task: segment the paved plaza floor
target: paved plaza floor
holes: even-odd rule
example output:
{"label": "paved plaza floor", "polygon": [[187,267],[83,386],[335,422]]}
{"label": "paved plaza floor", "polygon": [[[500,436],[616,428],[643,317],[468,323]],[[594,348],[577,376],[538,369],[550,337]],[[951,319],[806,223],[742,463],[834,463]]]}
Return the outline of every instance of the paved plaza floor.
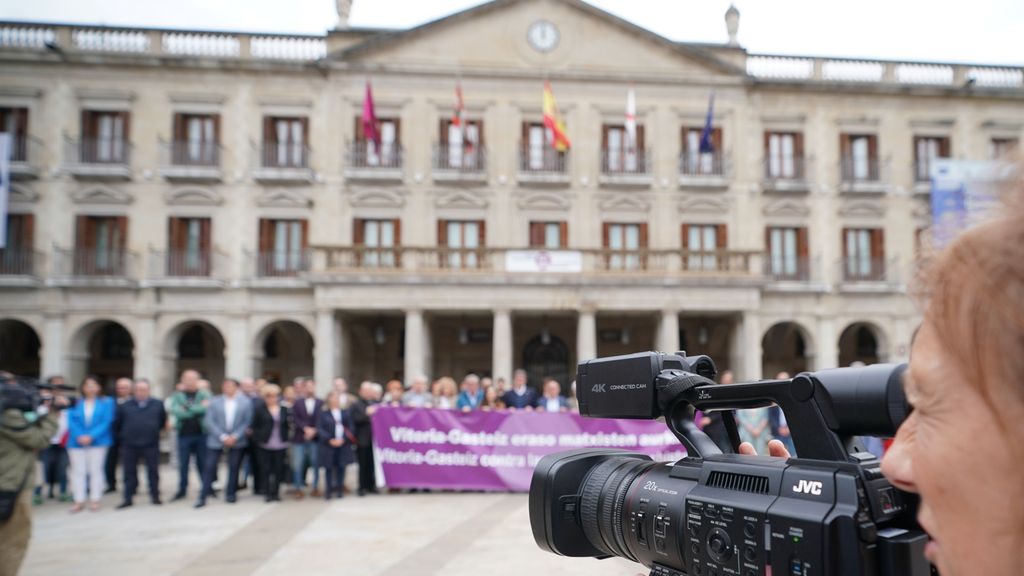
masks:
{"label": "paved plaza floor", "polygon": [[[645,571],[641,566],[618,558],[603,560],[563,558],[540,550],[532,539],[525,494],[444,493],[371,495],[361,498],[352,495],[328,503],[318,498],[269,504],[245,490],[233,506],[215,498],[204,509],[194,510],[191,501],[152,506],[146,497],[137,498],[135,507],[120,511],[114,510],[120,496],[107,495],[101,511],[69,514],[69,506],[51,501],[34,508],[34,536],[21,574],[28,576],[84,575],[279,576],[283,574],[355,576],[407,576],[411,575],[478,576],[530,575],[631,576]],[[176,473],[166,466],[161,470],[164,498],[173,493]]]}

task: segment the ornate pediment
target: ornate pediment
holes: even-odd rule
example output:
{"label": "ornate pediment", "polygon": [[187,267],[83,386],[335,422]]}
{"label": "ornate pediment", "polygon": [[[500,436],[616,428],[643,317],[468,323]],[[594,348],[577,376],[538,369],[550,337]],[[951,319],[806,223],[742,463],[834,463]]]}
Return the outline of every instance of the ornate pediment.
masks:
{"label": "ornate pediment", "polygon": [[26,186],[17,184],[11,184],[9,191],[9,202],[13,204],[16,203],[33,203],[37,201],[40,196],[30,188]]}
{"label": "ornate pediment", "polygon": [[120,189],[107,186],[93,186],[95,187],[84,188],[72,193],[72,201],[79,204],[87,204],[122,205],[131,204],[133,200],[132,195],[125,191]]}
{"label": "ornate pediment", "polygon": [[405,195],[401,192],[392,190],[380,189],[370,189],[353,192],[348,200],[353,207],[372,208],[402,208],[405,204]]}
{"label": "ornate pediment", "polygon": [[220,206],[223,202],[223,198],[221,194],[213,189],[198,187],[189,187],[170,190],[164,196],[166,203],[170,205],[213,206]]}
{"label": "ornate pediment", "polygon": [[475,209],[486,208],[490,202],[483,193],[469,190],[459,190],[437,194],[434,205],[438,208],[460,209]]}
{"label": "ornate pediment", "polygon": [[810,208],[803,203],[793,199],[787,198],[768,203],[764,206],[763,213],[765,216],[783,218],[804,218],[810,214]]}
{"label": "ornate pediment", "polygon": [[571,206],[570,198],[566,194],[552,191],[537,191],[535,192],[530,192],[520,195],[517,202],[519,208],[525,210],[552,210],[559,211],[568,210]]}
{"label": "ornate pediment", "polygon": [[264,207],[307,208],[313,204],[311,199],[305,194],[298,190],[281,188],[269,190],[257,199],[257,205]]}
{"label": "ornate pediment", "polygon": [[615,193],[600,197],[599,202],[600,211],[613,213],[616,212],[649,212],[651,205],[650,199],[640,194],[626,193]]}
{"label": "ornate pediment", "polygon": [[728,198],[712,197],[701,197],[691,196],[680,201],[679,206],[679,211],[686,214],[698,214],[724,216],[728,214],[730,209],[731,202]]}
{"label": "ornate pediment", "polygon": [[839,209],[838,213],[840,216],[858,218],[882,218],[884,215],[884,208],[879,202],[863,200],[859,200],[843,204]]}

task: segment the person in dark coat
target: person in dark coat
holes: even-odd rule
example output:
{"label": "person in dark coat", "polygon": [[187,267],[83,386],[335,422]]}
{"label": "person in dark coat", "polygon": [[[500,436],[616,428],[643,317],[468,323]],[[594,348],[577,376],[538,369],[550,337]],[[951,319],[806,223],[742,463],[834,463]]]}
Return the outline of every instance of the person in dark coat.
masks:
{"label": "person in dark coat", "polygon": [[371,417],[377,410],[378,397],[375,384],[368,382],[362,382],[359,391],[359,398],[353,405],[351,412],[351,419],[353,423],[356,437],[356,449],[359,467],[359,484],[358,495],[363,497],[367,492],[377,494],[374,456],[373,454]]}
{"label": "person in dark coat", "polygon": [[150,383],[143,378],[134,383],[131,397],[117,406],[114,424],[114,432],[120,446],[123,466],[124,494],[122,503],[116,508],[122,509],[132,506],[134,496],[138,486],[138,463],[141,458],[146,467],[151,504],[162,505],[159,492],[159,442],[160,434],[167,422],[167,415],[163,402],[150,397]]}
{"label": "person in dark coat", "polygon": [[258,484],[265,489],[265,502],[280,501],[280,485],[286,474],[285,457],[292,431],[292,426],[289,408],[280,404],[280,388],[273,384],[267,384],[260,389],[262,401],[254,404],[254,413],[252,423],[252,438],[257,447],[256,455],[259,463],[256,468],[263,477]]}
{"label": "person in dark coat", "polygon": [[346,467],[354,461],[353,448],[356,438],[351,429],[351,415],[340,407],[340,395],[334,391],[328,394],[326,404],[320,415],[318,422],[318,435],[320,446],[319,461],[324,468],[326,485],[325,500],[343,497],[345,472]]}
{"label": "person in dark coat", "polygon": [[527,375],[525,370],[518,369],[514,372],[513,379],[513,387],[502,396],[502,400],[509,410],[523,410],[532,411],[536,406],[539,399],[536,390],[527,385]]}

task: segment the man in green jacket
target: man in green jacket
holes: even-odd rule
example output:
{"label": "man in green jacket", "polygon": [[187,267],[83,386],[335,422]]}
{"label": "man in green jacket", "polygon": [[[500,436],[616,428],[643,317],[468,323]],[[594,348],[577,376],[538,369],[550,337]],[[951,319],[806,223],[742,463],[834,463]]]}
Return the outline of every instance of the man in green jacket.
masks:
{"label": "man in green jacket", "polygon": [[177,441],[179,472],[179,487],[173,499],[175,501],[185,498],[188,486],[188,472],[190,457],[194,455],[201,486],[204,465],[206,457],[206,438],[203,426],[203,420],[210,401],[210,393],[204,390],[200,390],[198,385],[200,376],[196,370],[187,369],[182,372],[178,391],[171,398],[168,411],[174,420],[177,433]]}
{"label": "man in green jacket", "polygon": [[[30,494],[34,481],[36,451],[47,448],[58,427],[57,411],[44,408],[27,412],[14,407],[5,409],[0,416],[0,492],[18,492],[11,517],[0,524],[0,576],[15,576],[18,572],[28,547],[31,534],[31,513]],[[13,380],[4,377],[0,386],[12,386]],[[62,397],[60,402],[67,403]]]}

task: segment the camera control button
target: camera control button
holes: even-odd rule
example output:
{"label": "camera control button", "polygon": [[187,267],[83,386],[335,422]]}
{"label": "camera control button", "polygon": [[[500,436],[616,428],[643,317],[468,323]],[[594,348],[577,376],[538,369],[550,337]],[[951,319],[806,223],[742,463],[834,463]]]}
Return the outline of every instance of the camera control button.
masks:
{"label": "camera control button", "polygon": [[744,525],[744,536],[749,539],[754,539],[756,535],[756,526],[752,523],[749,522]]}
{"label": "camera control button", "polygon": [[744,559],[748,562],[752,563],[756,561],[756,550],[752,547],[746,547],[744,551]]}

